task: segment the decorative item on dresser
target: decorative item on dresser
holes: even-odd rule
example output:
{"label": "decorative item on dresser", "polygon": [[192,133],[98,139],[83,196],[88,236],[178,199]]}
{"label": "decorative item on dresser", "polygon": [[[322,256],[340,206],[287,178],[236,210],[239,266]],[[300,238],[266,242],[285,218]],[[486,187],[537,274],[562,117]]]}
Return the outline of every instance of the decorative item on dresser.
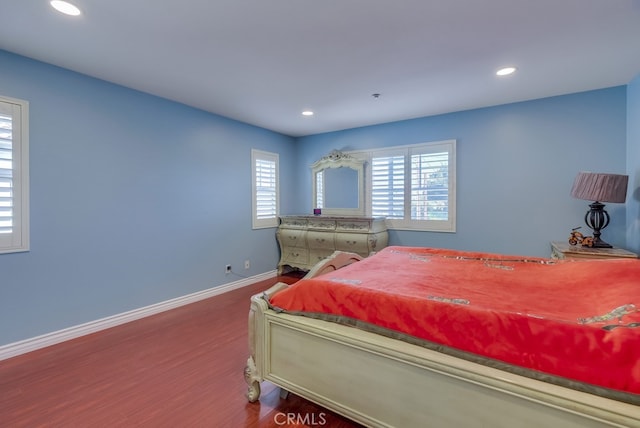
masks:
{"label": "decorative item on dresser", "polygon": [[280,224],[276,234],[282,255],[277,269],[280,274],[293,270],[308,270],[337,250],[353,252],[366,257],[387,246],[388,240],[388,234],[384,218],[364,217],[307,216],[280,216]]}
{"label": "decorative item on dresser", "polygon": [[551,257],[557,259],[600,259],[623,258],[636,258],[639,256],[632,252],[619,248],[594,248],[577,245],[570,245],[568,242],[554,241],[551,244]]}

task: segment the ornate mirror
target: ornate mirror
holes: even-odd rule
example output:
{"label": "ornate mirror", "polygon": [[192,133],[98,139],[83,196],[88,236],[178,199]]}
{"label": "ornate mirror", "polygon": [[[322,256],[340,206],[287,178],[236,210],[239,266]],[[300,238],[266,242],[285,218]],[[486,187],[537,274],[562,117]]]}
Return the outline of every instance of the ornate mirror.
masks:
{"label": "ornate mirror", "polygon": [[365,215],[364,202],[364,161],[335,150],[312,165],[313,208],[321,208],[323,214],[332,215]]}

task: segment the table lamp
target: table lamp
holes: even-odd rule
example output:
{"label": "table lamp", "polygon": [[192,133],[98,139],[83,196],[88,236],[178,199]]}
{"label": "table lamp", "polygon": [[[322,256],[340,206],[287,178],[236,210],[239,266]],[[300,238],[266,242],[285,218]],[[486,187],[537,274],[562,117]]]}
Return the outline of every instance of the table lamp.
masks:
{"label": "table lamp", "polygon": [[628,181],[628,175],[585,172],[579,172],[575,180],[571,191],[571,195],[576,198],[586,200],[595,201],[589,205],[590,209],[585,216],[585,221],[588,227],[593,230],[593,248],[611,248],[612,246],[600,238],[602,230],[609,224],[610,218],[602,202],[625,203]]}

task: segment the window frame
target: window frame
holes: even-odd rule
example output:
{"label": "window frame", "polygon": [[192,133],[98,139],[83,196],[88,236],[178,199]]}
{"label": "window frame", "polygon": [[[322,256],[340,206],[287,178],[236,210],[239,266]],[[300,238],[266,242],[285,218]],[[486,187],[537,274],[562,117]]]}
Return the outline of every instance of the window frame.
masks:
{"label": "window frame", "polygon": [[[386,222],[389,229],[400,230],[443,232],[456,233],[456,139],[389,147],[364,151],[350,152],[352,156],[361,158],[366,161],[366,215],[373,216],[372,198],[373,173],[372,162],[374,158],[386,156],[404,156],[404,218],[387,218]],[[411,220],[411,187],[412,183],[411,166],[411,156],[419,154],[448,153],[448,200],[448,220]]]}
{"label": "window frame", "polygon": [[0,254],[30,251],[29,218],[29,105],[28,101],[7,97],[0,95],[1,112],[8,112],[12,118],[11,155],[12,159],[11,193],[12,215],[12,232],[0,235]]}
{"label": "window frame", "polygon": [[[279,172],[279,154],[255,149],[251,149],[251,156],[252,188],[252,228],[256,229],[277,227],[279,223],[280,207]],[[266,218],[259,218],[258,211],[259,204],[258,199],[257,172],[257,161],[273,162],[275,165],[275,211],[273,216]]]}

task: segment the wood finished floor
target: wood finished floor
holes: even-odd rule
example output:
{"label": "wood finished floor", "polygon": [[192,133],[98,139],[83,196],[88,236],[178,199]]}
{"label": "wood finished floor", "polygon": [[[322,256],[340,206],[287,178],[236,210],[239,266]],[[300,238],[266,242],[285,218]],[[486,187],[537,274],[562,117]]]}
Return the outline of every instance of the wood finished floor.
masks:
{"label": "wood finished floor", "polygon": [[[295,277],[279,277],[175,309],[0,362],[0,426],[4,428],[25,427],[227,427],[325,427],[348,428],[361,426],[292,394],[286,399],[280,399],[279,389],[268,383],[263,384],[261,400],[255,403],[248,403],[245,397],[246,388],[243,372],[248,353],[247,336],[247,319],[250,296],[264,290],[277,281],[294,282]],[[286,414],[301,415],[291,418],[287,424]]]}

